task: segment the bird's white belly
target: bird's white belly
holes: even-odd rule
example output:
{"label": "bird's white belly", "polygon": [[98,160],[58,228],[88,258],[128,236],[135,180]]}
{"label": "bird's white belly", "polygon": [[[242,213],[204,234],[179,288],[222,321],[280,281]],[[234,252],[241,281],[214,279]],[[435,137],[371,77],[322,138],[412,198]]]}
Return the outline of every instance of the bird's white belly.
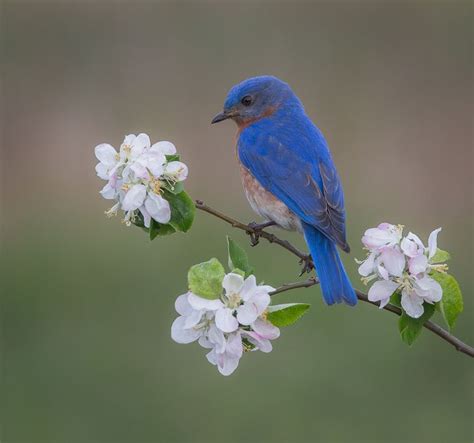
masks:
{"label": "bird's white belly", "polygon": [[284,229],[292,231],[296,230],[302,233],[302,227],[299,219],[288,207],[271,193],[263,188],[260,184],[243,165],[240,165],[240,169],[242,181],[246,196],[253,210],[266,220],[273,221],[278,225]]}

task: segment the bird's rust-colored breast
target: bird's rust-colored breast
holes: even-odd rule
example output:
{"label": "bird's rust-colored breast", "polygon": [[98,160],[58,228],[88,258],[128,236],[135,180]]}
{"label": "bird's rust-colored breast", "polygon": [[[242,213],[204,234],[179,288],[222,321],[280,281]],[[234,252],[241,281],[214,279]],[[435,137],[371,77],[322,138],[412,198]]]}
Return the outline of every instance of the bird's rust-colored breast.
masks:
{"label": "bird's rust-colored breast", "polygon": [[298,217],[281,201],[275,197],[272,193],[268,191],[256,180],[248,169],[239,162],[242,182],[246,196],[253,210],[262,217],[267,220],[272,220],[284,229],[293,231],[294,230],[302,231],[301,223]]}

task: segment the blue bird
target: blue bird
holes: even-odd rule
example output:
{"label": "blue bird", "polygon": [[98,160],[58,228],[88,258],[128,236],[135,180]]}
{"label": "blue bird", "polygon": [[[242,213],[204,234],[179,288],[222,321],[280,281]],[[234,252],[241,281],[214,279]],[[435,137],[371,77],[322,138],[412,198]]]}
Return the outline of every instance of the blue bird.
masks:
{"label": "blue bird", "polygon": [[337,246],[347,253],[350,249],[346,239],[344,197],[340,180],[324,136],[306,114],[302,103],[286,83],[273,76],[260,76],[245,80],[231,88],[225,101],[223,112],[215,116],[212,124],[231,118],[238,126],[237,147],[241,176],[246,196],[253,210],[266,220],[270,221],[287,230],[296,230],[303,234],[314,262],[325,302],[329,305],[344,302],[349,305],[356,305],[357,298],[337,251]]}

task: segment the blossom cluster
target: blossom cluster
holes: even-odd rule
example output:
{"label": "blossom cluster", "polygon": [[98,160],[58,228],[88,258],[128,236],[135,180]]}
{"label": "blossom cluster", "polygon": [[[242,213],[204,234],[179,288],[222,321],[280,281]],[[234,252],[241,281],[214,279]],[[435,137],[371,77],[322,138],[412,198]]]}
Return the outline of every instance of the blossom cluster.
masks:
{"label": "blossom cluster", "polygon": [[368,294],[369,301],[380,302],[380,309],[388,304],[392,295],[397,291],[401,293],[401,305],[406,314],[413,318],[418,318],[422,316],[424,311],[423,303],[433,304],[440,301],[442,297],[442,289],[439,283],[429,276],[431,271],[446,271],[446,265],[434,262],[435,255],[437,251],[437,237],[442,228],[437,229],[430,233],[427,248],[419,237],[411,232],[403,237],[403,226],[383,223],[377,227],[366,230],[362,238],[362,242],[368,251],[367,259],[360,263],[359,274],[363,277],[362,282],[367,283],[373,280],[377,280],[370,288]]}
{"label": "blossom cluster", "polygon": [[191,292],[179,296],[175,303],[176,310],[180,316],[173,322],[171,329],[171,336],[175,342],[185,344],[197,341],[201,346],[210,350],[206,356],[210,363],[217,366],[220,373],[224,375],[231,375],[238,366],[240,359],[245,351],[261,351],[267,353],[272,350],[271,340],[278,338],[280,334],[280,330],[266,319],[267,309],[270,303],[270,293],[275,288],[265,285],[257,285],[255,276],[251,275],[245,279],[240,274],[234,273],[225,274],[222,284],[223,290],[221,298],[210,300],[199,296]]}
{"label": "blossom cluster", "polygon": [[115,215],[121,208],[125,213],[124,220],[127,225],[135,222],[139,211],[143,219],[144,227],[150,227],[151,219],[163,224],[169,223],[171,216],[171,209],[167,200],[162,196],[165,189],[173,190],[176,184],[186,179],[188,174],[188,169],[186,165],[176,159],[176,148],[171,142],[161,141],[152,145],[147,134],[142,133],[138,135],[131,134],[126,136],[118,152],[108,143],[99,144],[95,148],[95,154],[99,162],[96,167],[97,176],[108,182],[100,192],[103,197],[117,202],[105,213],[110,216]]}

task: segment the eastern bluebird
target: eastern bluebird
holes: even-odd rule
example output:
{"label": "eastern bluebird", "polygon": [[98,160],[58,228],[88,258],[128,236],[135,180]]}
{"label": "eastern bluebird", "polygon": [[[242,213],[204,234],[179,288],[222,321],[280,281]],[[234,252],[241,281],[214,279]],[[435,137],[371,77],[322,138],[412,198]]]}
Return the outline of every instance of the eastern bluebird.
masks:
{"label": "eastern bluebird", "polygon": [[232,87],[227,96],[223,112],[215,116],[211,123],[216,123],[230,118],[234,120],[238,127],[237,147],[242,181],[248,201],[257,214],[287,230],[296,230],[303,234],[313,259],[325,302],[329,305],[342,302],[352,305],[357,304],[357,298],[340,259],[336,246],[349,253],[349,246],[346,240],[344,198],[341,183],[324,136],[308,117],[301,102],[286,83],[273,76],[261,76],[248,79]]}

